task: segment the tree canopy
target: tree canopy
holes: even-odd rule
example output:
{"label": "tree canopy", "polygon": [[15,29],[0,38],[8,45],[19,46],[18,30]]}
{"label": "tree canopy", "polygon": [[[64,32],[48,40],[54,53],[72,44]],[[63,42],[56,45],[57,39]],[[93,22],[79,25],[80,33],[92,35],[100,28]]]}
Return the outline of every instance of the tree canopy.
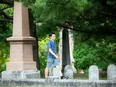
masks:
{"label": "tree canopy", "polygon": [[[45,29],[49,31],[47,32],[54,30],[58,27],[62,27],[66,29],[71,29],[75,31],[83,32],[93,34],[100,34],[115,35],[116,33],[116,10],[116,1],[114,0],[77,0],[62,0],[64,1],[58,0],[15,0],[17,1],[22,1],[27,7],[33,11],[33,14],[35,18],[34,22],[38,24],[42,24],[39,30],[45,31],[43,30]],[[0,11],[2,16],[3,17],[6,19],[0,18],[1,21],[7,21],[12,22],[12,15],[7,14],[5,11],[7,9],[8,9],[13,6],[13,2],[14,0],[8,1],[10,0],[2,0],[1,2],[0,0],[1,6],[2,6]],[[71,27],[72,25],[73,27],[73,28]],[[9,12],[11,12],[10,10]]]}
{"label": "tree canopy", "polygon": [[[66,29],[71,29],[75,31],[83,32],[91,34],[100,34],[115,35],[116,33],[116,12],[115,14],[116,6],[116,1],[114,0],[103,0],[105,1],[97,0],[62,0],[64,1],[56,0],[37,0],[32,8],[32,9],[34,13],[35,19],[36,17],[35,22],[40,23],[42,23],[42,30],[47,29],[50,31],[50,29],[52,30],[57,28],[58,27],[62,27]],[[71,27],[72,25],[73,27],[73,28]]]}

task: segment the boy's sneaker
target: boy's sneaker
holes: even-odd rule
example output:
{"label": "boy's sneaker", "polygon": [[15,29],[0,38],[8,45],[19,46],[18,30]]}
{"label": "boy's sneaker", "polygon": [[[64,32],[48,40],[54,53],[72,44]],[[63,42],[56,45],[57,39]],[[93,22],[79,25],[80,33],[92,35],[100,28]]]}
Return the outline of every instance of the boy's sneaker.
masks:
{"label": "boy's sneaker", "polygon": [[61,79],[68,79],[68,77],[62,76],[61,75]]}

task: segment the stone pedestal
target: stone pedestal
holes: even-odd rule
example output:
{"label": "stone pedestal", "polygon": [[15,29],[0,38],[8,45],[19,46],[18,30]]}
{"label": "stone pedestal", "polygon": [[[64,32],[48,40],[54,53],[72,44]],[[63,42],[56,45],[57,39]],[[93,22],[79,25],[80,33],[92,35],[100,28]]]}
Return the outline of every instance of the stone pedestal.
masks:
{"label": "stone pedestal", "polygon": [[38,71],[34,70],[25,70],[23,71],[4,71],[3,70],[2,75],[3,80],[4,78],[11,79],[39,79],[40,77],[40,71],[36,70]]}
{"label": "stone pedestal", "polygon": [[12,37],[7,39],[9,42],[10,40],[10,61],[6,64],[6,68],[8,71],[11,70],[19,71],[20,70],[37,70],[36,66],[36,62],[33,61],[33,56],[32,41],[35,39],[31,37],[27,38],[29,37],[23,38]]}
{"label": "stone pedestal", "polygon": [[[31,72],[28,70],[31,70],[36,73],[37,68],[36,67],[36,63],[37,62],[33,61],[33,50],[32,46],[34,41],[35,41],[35,38],[30,36],[29,22],[28,13],[28,9],[21,4],[23,3],[18,2],[14,2],[14,11],[13,28],[13,33],[12,37],[7,38],[7,39],[10,43],[10,60],[6,65],[6,71],[2,72],[3,79],[5,75],[10,75],[7,77],[11,78],[15,78],[16,74],[20,77],[26,77],[22,75],[24,72],[29,72],[27,73]],[[40,72],[38,71],[37,71],[38,73]],[[28,74],[23,74],[26,75]]]}

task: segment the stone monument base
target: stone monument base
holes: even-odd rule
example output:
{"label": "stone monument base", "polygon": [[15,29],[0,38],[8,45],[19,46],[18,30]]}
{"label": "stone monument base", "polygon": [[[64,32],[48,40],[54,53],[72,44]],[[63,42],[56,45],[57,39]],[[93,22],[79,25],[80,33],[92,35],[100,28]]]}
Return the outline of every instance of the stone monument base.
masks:
{"label": "stone monument base", "polygon": [[38,70],[24,70],[22,71],[3,71],[2,74],[2,78],[7,79],[39,79],[40,77],[40,71]]}

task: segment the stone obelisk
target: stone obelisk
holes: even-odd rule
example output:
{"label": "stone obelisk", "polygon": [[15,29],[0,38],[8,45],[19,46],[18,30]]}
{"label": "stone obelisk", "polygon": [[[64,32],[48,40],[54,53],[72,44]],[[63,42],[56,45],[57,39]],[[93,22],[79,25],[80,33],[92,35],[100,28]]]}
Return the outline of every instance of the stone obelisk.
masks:
{"label": "stone obelisk", "polygon": [[69,36],[68,32],[69,34],[68,30],[64,29],[63,28],[62,35],[62,66],[65,67],[67,65],[71,65],[70,56],[70,52],[69,41],[69,37],[68,34]]}
{"label": "stone obelisk", "polygon": [[10,43],[10,60],[6,65],[6,71],[3,71],[2,74],[2,78],[14,78],[16,76],[18,78],[28,78],[26,77],[35,78],[37,77],[30,77],[35,75],[38,76],[39,76],[40,73],[39,72],[36,67],[36,63],[37,62],[33,61],[33,50],[32,46],[34,41],[35,41],[35,38],[30,36],[29,21],[28,13],[28,9],[26,7],[25,8],[21,2],[14,2],[14,10],[13,27],[13,33],[12,37],[7,38],[7,39]]}

